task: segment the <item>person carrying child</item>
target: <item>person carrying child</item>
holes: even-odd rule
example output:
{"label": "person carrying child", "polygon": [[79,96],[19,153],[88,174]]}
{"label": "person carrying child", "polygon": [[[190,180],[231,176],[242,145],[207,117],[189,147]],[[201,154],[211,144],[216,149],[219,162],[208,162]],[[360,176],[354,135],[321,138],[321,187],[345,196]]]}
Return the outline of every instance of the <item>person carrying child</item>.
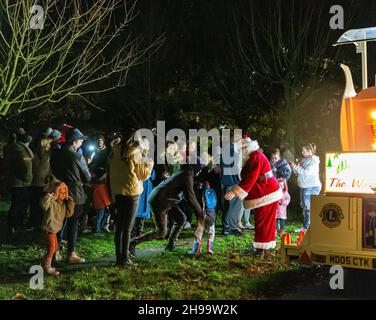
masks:
{"label": "person carrying child", "polygon": [[285,179],[281,178],[277,180],[283,193],[283,197],[278,203],[277,213],[276,220],[276,226],[277,232],[279,231],[282,237],[283,233],[284,235],[285,222],[287,219],[287,207],[289,204],[291,200],[291,198],[288,192],[288,187]]}
{"label": "person carrying child", "polygon": [[47,274],[54,276],[58,276],[59,272],[51,266],[52,259],[58,249],[57,233],[61,230],[65,219],[73,216],[75,205],[73,198],[69,196],[68,189],[65,183],[53,179],[45,189],[46,193],[41,202],[44,213],[42,224],[42,230],[44,231],[48,247],[46,253],[42,259],[42,265]]}
{"label": "person carrying child", "polygon": [[195,233],[195,239],[193,247],[188,253],[191,254],[199,255],[201,251],[202,247],[202,238],[205,228],[208,227],[208,232],[207,253],[213,254],[213,244],[215,236],[215,222],[216,214],[215,210],[217,203],[217,198],[215,190],[211,188],[209,182],[205,182],[205,186],[202,192],[202,202],[204,213],[204,217],[197,219],[197,225]]}

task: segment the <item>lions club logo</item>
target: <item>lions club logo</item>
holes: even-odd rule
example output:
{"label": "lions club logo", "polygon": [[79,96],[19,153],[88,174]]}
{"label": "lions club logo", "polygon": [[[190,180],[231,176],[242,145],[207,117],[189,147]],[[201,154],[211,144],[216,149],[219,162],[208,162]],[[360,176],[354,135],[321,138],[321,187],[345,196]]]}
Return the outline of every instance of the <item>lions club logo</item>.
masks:
{"label": "lions club logo", "polygon": [[335,204],[329,203],[331,204],[326,204],[321,211],[319,216],[322,220],[322,223],[329,228],[335,228],[339,226],[344,218],[344,216],[341,207],[336,204]]}

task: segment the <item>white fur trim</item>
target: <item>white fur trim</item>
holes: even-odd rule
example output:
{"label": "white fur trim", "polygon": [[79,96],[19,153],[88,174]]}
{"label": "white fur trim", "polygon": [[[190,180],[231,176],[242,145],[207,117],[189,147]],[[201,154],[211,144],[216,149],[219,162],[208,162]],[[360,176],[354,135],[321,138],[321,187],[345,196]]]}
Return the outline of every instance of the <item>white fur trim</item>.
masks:
{"label": "white fur trim", "polygon": [[241,200],[245,199],[247,197],[248,193],[242,189],[239,185],[233,185],[232,188],[232,190],[236,195]]}
{"label": "white fur trim", "polygon": [[264,196],[260,198],[248,200],[244,200],[243,203],[245,209],[254,209],[262,207],[271,204],[280,200],[283,198],[283,193],[280,187],[278,190],[270,194]]}
{"label": "white fur trim", "polygon": [[273,249],[276,247],[276,241],[271,241],[269,242],[264,243],[262,242],[253,242],[253,247],[256,249],[262,249],[266,250]]}
{"label": "white fur trim", "polygon": [[243,139],[243,143],[247,144],[246,145],[244,149],[245,151],[245,153],[249,154],[255,151],[260,149],[258,142],[256,140],[252,140],[249,138],[245,138],[247,139]]}

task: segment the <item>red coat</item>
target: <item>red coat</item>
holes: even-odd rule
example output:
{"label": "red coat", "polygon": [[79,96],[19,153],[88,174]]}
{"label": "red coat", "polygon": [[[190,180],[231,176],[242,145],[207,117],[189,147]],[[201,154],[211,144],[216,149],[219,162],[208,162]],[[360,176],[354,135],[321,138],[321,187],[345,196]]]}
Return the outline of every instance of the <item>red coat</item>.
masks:
{"label": "red coat", "polygon": [[[267,180],[264,175],[272,170],[269,161],[263,153],[257,150],[250,153],[247,161],[241,172],[241,182],[237,185],[233,186],[232,190],[240,199],[244,199],[244,207],[253,209],[262,207],[278,201],[284,196],[275,177],[273,176]],[[262,182],[258,181],[261,175],[264,178]]]}
{"label": "red coat", "polygon": [[97,184],[92,184],[93,197],[92,204],[94,210],[99,210],[111,205],[111,201],[107,184],[105,183],[95,183]]}

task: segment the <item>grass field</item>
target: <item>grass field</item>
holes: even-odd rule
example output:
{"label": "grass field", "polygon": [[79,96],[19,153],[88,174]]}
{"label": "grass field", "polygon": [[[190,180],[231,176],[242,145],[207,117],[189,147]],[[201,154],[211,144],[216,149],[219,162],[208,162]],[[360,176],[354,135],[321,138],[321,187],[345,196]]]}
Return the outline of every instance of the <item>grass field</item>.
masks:
{"label": "grass field", "polygon": [[[0,299],[11,299],[17,295],[27,299],[185,299],[258,299],[278,297],[288,287],[311,276],[315,272],[313,268],[295,264],[287,266],[280,263],[278,254],[270,254],[264,259],[255,259],[250,253],[253,235],[252,231],[240,238],[232,236],[215,238],[215,255],[202,254],[198,259],[185,253],[192,246],[193,232],[184,231],[179,240],[176,250],[170,253],[163,252],[166,241],[153,241],[137,247],[137,266],[121,268],[114,266],[114,248],[113,233],[100,237],[89,234],[79,236],[77,252],[86,258],[87,263],[79,266],[69,266],[64,263],[57,265],[62,274],[57,278],[45,277],[43,290],[34,290],[29,287],[30,278],[29,269],[32,265],[38,264],[45,249],[43,242],[38,239],[31,239],[29,234],[25,234],[18,244],[2,244],[0,251]],[[0,230],[4,235],[7,205],[0,202]],[[291,223],[286,229],[291,233],[298,225]]]}

